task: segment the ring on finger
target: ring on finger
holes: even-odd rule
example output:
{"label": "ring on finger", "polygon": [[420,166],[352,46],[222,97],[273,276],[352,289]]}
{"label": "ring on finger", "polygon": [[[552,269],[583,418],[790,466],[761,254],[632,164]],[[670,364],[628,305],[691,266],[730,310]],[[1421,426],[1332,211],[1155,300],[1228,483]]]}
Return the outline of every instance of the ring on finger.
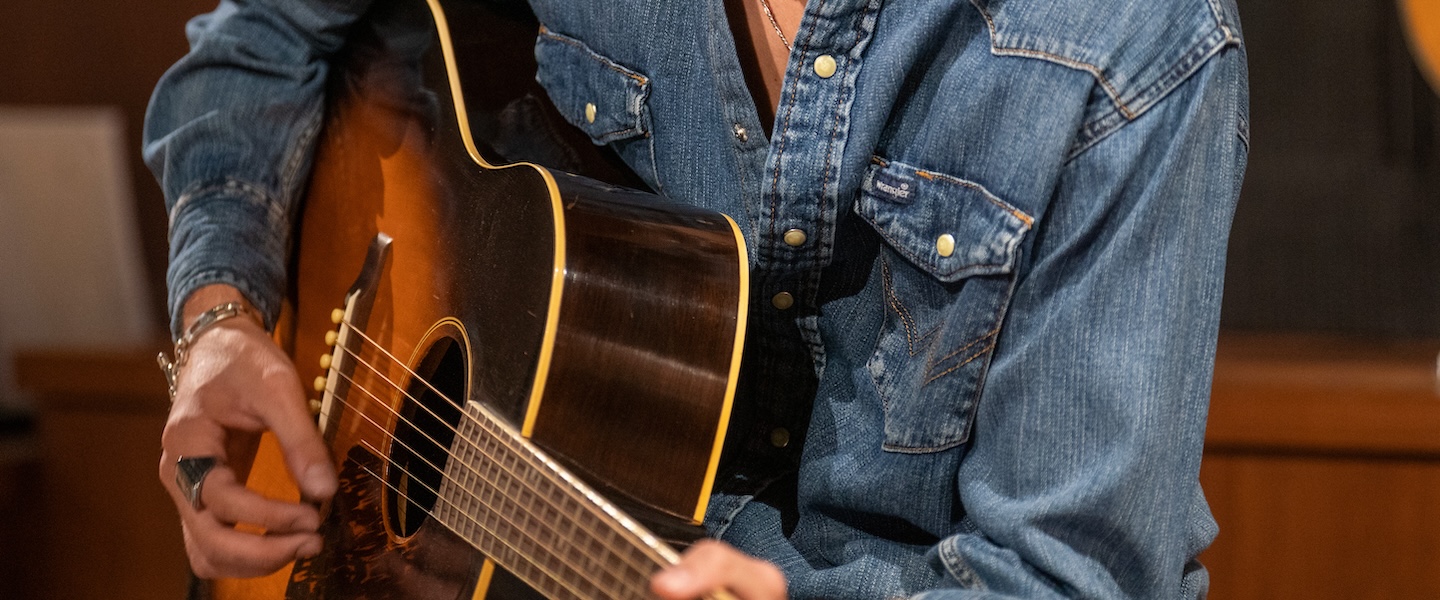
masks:
{"label": "ring on finger", "polygon": [[202,456],[188,457],[182,456],[177,461],[177,467],[175,481],[181,493],[188,501],[194,510],[199,511],[203,509],[201,494],[205,478],[214,467],[220,464],[219,459],[213,456]]}

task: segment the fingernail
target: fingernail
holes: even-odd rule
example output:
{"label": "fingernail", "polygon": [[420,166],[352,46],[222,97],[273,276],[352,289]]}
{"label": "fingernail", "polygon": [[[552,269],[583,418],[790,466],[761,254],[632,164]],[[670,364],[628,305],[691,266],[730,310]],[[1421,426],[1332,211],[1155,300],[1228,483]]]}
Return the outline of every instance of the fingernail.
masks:
{"label": "fingernail", "polygon": [[297,558],[310,558],[319,554],[323,546],[321,539],[318,536],[307,541],[297,548],[296,554]]}
{"label": "fingernail", "polygon": [[681,590],[689,588],[693,585],[693,576],[688,570],[677,567],[673,567],[657,573],[654,577],[654,581],[655,585],[666,588],[670,590]]}
{"label": "fingernail", "polygon": [[328,498],[333,492],[336,483],[335,476],[328,464],[315,464],[308,468],[303,478],[305,488],[309,497],[315,500],[323,500]]}

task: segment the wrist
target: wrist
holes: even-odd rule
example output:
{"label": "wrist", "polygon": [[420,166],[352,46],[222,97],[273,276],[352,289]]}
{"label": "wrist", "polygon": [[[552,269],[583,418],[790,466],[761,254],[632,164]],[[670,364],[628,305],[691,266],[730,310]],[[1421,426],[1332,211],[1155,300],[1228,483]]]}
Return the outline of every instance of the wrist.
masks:
{"label": "wrist", "polygon": [[236,287],[226,284],[210,284],[195,290],[183,303],[181,332],[190,331],[201,316],[215,307],[235,302],[244,308],[241,314],[264,330],[264,318],[251,302]]}
{"label": "wrist", "polygon": [[183,312],[184,331],[175,342],[173,358],[162,352],[157,357],[157,361],[167,380],[171,402],[175,400],[180,370],[187,363],[190,348],[198,338],[210,330],[227,322],[250,322],[264,331],[263,319],[248,301],[232,286],[217,284],[198,289],[186,300]]}

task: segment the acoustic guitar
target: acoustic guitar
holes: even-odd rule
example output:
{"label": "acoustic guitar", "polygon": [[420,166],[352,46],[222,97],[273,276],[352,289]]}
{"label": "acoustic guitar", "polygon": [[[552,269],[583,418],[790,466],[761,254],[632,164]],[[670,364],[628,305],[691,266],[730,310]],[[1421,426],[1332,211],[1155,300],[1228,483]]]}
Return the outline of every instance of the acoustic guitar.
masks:
{"label": "acoustic guitar", "polygon": [[[292,291],[279,336],[305,377],[315,377],[317,419],[336,461],[342,488],[326,509],[324,552],[262,579],[209,581],[208,594],[221,600],[268,598],[645,598],[651,573],[678,559],[673,544],[697,536],[715,473],[735,386],[745,324],[748,268],[741,235],[730,218],[641,192],[525,163],[499,167],[503,149],[524,145],[480,134],[499,131],[505,115],[525,114],[534,96],[494,97],[512,79],[522,88],[534,75],[509,76],[511,59],[495,59],[486,45],[504,41],[498,21],[518,22],[527,55],[537,26],[502,10],[459,0],[377,1],[330,73],[328,111],[300,221]],[[247,485],[273,497],[298,499],[273,440],[266,438],[257,451]]]}
{"label": "acoustic guitar", "polygon": [[1440,92],[1440,3],[1433,0],[1397,0],[1397,8],[1407,39],[1408,44],[1416,63],[1433,90]]}

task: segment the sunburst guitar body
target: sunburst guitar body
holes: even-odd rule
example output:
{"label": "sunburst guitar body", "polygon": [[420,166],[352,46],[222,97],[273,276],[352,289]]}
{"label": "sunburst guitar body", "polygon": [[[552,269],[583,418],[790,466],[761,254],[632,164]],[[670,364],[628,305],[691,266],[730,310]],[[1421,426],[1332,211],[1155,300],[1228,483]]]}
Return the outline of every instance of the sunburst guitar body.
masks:
{"label": "sunburst guitar body", "polygon": [[[497,31],[488,8],[467,2],[396,0],[377,2],[331,73],[326,120],[299,225],[292,296],[278,338],[292,353],[303,380],[315,379],[318,422],[333,452],[342,488],[326,509],[324,552],[262,579],[210,581],[207,593],[221,600],[267,598],[645,598],[650,574],[677,558],[671,541],[694,533],[704,514],[734,391],[745,318],[747,268],[742,239],[729,217],[525,163],[501,167],[472,129],[478,112],[502,107],[484,96],[503,76],[487,79],[482,46],[459,38]],[[299,499],[272,440],[262,440],[247,482],[273,497]]]}

